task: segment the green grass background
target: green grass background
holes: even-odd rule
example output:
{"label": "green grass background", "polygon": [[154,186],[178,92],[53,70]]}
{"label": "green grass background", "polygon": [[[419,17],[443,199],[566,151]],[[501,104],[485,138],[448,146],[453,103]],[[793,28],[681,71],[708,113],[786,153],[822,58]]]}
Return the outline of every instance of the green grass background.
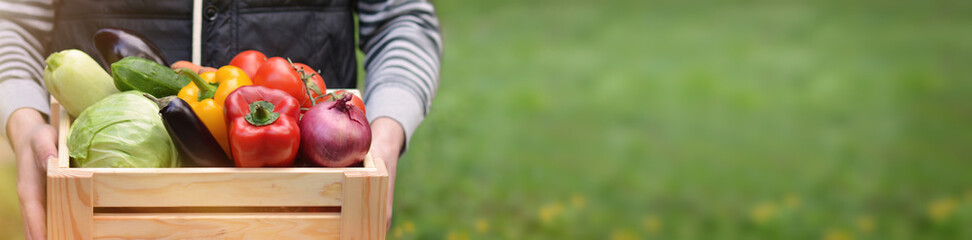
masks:
{"label": "green grass background", "polygon": [[[391,239],[972,239],[972,61],[972,1],[595,1],[577,0],[543,1],[435,1],[443,31],[445,46],[439,90],[432,109],[399,165]],[[20,239],[14,167],[8,164],[0,181],[0,220],[0,231]]]}

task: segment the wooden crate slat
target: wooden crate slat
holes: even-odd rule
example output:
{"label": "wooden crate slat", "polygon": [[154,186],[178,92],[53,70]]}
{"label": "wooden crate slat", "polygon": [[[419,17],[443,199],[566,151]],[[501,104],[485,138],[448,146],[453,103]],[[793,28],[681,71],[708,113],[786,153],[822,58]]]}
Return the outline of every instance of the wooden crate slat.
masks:
{"label": "wooden crate slat", "polygon": [[343,175],[339,172],[329,173],[247,171],[223,172],[184,171],[180,172],[159,173],[141,172],[106,173],[96,172],[94,180],[95,207],[156,207],[229,206],[342,206]]}
{"label": "wooden crate slat", "polygon": [[58,160],[56,165],[49,165],[49,167],[64,168],[70,168],[69,152],[67,147],[60,147],[63,146],[67,146],[67,141],[70,124],[70,116],[52,96],[51,99],[51,107],[50,111],[52,112],[51,119],[51,124],[55,127],[58,132]]}
{"label": "wooden crate slat", "polygon": [[388,182],[388,178],[383,160],[379,159],[372,159],[378,171],[374,172],[345,172],[345,202],[342,208],[341,237],[342,240],[363,239],[385,239],[386,229],[386,219]]}
{"label": "wooden crate slat", "polygon": [[137,214],[119,213],[111,214],[95,214],[93,218],[93,237],[97,239],[103,238],[116,239],[339,239],[340,213],[177,213],[141,213]]}
{"label": "wooden crate slat", "polygon": [[316,174],[320,173],[325,174],[342,174],[347,171],[376,171],[375,167],[369,168],[364,168],[360,167],[354,168],[340,168],[312,167],[300,168],[296,167],[288,168],[252,168],[218,167],[187,167],[185,168],[69,168],[74,169],[89,171],[99,174],[180,174],[215,173],[254,173],[258,174],[267,173],[309,173]]}
{"label": "wooden crate slat", "polygon": [[61,170],[47,173],[47,239],[91,239],[93,207],[92,200],[92,173],[84,171]]}

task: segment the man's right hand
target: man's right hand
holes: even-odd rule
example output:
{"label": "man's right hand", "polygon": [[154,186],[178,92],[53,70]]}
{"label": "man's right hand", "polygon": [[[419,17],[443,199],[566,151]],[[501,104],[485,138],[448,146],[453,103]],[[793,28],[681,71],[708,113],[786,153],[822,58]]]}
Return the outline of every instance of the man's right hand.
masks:
{"label": "man's right hand", "polygon": [[11,114],[6,127],[8,136],[17,159],[18,175],[17,187],[20,203],[21,214],[24,222],[26,238],[32,240],[46,239],[46,216],[45,212],[46,196],[46,171],[47,159],[56,157],[57,153],[56,143],[57,133],[55,129],[45,121],[42,115],[34,109],[28,108],[21,108]]}

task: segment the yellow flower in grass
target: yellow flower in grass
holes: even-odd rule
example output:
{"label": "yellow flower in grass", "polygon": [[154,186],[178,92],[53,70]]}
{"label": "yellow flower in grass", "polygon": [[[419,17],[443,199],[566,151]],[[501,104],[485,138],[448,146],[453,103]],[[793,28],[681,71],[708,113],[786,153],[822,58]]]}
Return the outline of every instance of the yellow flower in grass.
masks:
{"label": "yellow flower in grass", "polygon": [[773,218],[776,214],[778,207],[774,204],[770,202],[764,202],[753,207],[750,212],[750,216],[753,221],[758,224],[763,224],[767,222]]}
{"label": "yellow flower in grass", "polygon": [[451,231],[447,236],[447,240],[469,240],[470,238],[468,234],[464,232],[460,231]]}
{"label": "yellow flower in grass", "polygon": [[394,238],[401,238],[403,235],[403,231],[401,227],[395,227],[392,231]]}
{"label": "yellow flower in grass", "polygon": [[800,206],[801,204],[801,198],[796,194],[791,193],[786,195],[783,200],[783,204],[788,208],[796,208]]}
{"label": "yellow flower in grass", "polygon": [[549,204],[541,207],[539,211],[539,217],[542,223],[549,223],[553,221],[553,219],[560,215],[564,209],[563,204],[558,202],[554,202],[556,203]]}
{"label": "yellow flower in grass", "polygon": [[479,221],[478,219],[475,225],[476,230],[480,233],[484,233],[488,231],[490,226],[489,227],[489,222],[483,219],[480,219]]}
{"label": "yellow flower in grass", "polygon": [[639,239],[638,236],[634,233],[630,231],[626,230],[617,229],[612,232],[610,240],[632,240]]}
{"label": "yellow flower in grass", "polygon": [[571,196],[571,204],[574,208],[581,209],[585,207],[587,202],[585,197],[583,195],[579,194],[575,194]]}
{"label": "yellow flower in grass", "polygon": [[643,225],[644,227],[649,233],[654,234],[658,233],[660,231],[662,227],[662,223],[660,219],[656,216],[652,215],[647,217],[643,220]]}
{"label": "yellow flower in grass", "polygon": [[853,238],[850,234],[845,231],[838,229],[830,229],[826,231],[826,232],[823,239],[826,240],[853,240]]}
{"label": "yellow flower in grass", "polygon": [[863,233],[869,233],[874,231],[875,225],[873,218],[869,216],[862,216],[857,219],[856,224],[859,231]]}
{"label": "yellow flower in grass", "polygon": [[415,231],[415,226],[413,222],[411,221],[405,221],[402,225],[403,228],[405,233],[411,233]]}
{"label": "yellow flower in grass", "polygon": [[951,215],[956,210],[958,206],[958,202],[955,198],[947,197],[929,203],[928,210],[929,217],[933,220],[937,222],[941,222],[947,220]]}

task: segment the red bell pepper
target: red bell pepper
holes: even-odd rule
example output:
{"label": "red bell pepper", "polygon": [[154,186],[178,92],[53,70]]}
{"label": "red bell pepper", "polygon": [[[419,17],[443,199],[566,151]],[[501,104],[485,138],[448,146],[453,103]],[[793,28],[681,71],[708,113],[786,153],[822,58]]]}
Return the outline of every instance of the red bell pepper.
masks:
{"label": "red bell pepper", "polygon": [[262,167],[267,166],[282,167],[291,166],[298,152],[300,137],[300,132],[298,122],[300,106],[297,100],[286,92],[261,86],[242,86],[228,95],[225,101],[226,117],[229,128],[229,140],[230,150],[237,167]]}

